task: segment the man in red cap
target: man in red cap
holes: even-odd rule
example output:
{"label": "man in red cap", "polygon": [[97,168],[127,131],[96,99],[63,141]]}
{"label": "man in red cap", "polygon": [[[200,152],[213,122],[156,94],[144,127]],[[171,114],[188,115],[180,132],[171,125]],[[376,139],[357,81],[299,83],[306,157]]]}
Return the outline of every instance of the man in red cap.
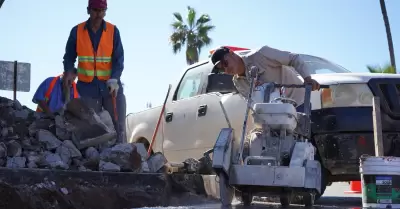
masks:
{"label": "man in red cap", "polygon": [[[67,80],[73,78],[72,73],[77,57],[78,61],[77,73],[78,77],[77,88],[82,100],[86,102],[88,106],[93,108],[96,111],[101,111],[103,108],[109,112],[113,119],[113,122],[118,135],[117,142],[126,142],[125,126],[126,108],[126,101],[120,79],[124,66],[124,53],[119,31],[116,26],[104,20],[107,8],[107,0],[89,0],[87,10],[87,12],[90,16],[88,20],[79,24],[72,28],[66,46],[66,51],[64,57],[64,74]],[[116,97],[116,108],[118,121],[115,120],[113,101],[113,97]]]}

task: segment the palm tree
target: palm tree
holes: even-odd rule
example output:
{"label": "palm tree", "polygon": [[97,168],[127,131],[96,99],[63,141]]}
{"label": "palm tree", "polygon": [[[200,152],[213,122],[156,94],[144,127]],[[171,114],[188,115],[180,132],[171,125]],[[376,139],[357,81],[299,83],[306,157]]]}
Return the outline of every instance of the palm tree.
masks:
{"label": "palm tree", "polygon": [[203,47],[210,45],[212,41],[208,34],[211,31],[216,27],[210,24],[211,19],[208,14],[203,14],[196,20],[196,12],[193,7],[187,6],[188,13],[186,19],[186,23],[183,19],[181,14],[177,12],[173,13],[175,20],[171,25],[173,29],[173,32],[170,37],[170,42],[172,45],[173,54],[177,54],[186,45],[186,61],[188,65],[194,64],[199,61],[199,55]]}
{"label": "palm tree", "polygon": [[0,8],[1,8],[5,0],[0,0]]}
{"label": "palm tree", "polygon": [[387,38],[389,51],[390,55],[391,66],[393,67],[394,72],[396,72],[396,68],[394,51],[392,38],[389,21],[386,8],[385,2],[384,0],[380,0],[380,5],[384,22],[385,25]]}
{"label": "palm tree", "polygon": [[387,64],[382,67],[380,66],[374,66],[368,65],[367,68],[371,73],[381,73],[396,74],[396,71],[394,67],[391,64]]}

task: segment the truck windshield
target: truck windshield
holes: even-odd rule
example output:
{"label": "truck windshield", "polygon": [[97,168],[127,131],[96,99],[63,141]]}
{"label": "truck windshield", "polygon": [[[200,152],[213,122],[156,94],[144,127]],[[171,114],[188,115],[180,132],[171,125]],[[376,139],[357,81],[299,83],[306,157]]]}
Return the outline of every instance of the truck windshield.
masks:
{"label": "truck windshield", "polygon": [[339,65],[322,58],[309,55],[300,54],[301,57],[306,63],[311,72],[309,73],[314,74],[319,74],[338,73],[350,73],[352,72],[344,68]]}
{"label": "truck windshield", "polygon": [[[309,73],[314,74],[320,74],[341,73],[350,73],[352,72],[339,65],[325,59],[318,57],[310,55],[303,54],[299,54],[301,57],[306,63],[311,72]],[[245,51],[241,51],[235,52],[240,55],[245,55],[252,51],[251,50],[247,50]],[[286,66],[293,70],[294,70],[291,66]]]}

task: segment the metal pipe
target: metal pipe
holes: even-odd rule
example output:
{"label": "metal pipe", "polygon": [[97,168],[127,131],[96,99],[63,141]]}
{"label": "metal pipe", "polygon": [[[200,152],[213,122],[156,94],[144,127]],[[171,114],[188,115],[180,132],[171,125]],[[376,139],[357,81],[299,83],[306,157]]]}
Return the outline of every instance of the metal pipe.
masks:
{"label": "metal pipe", "polygon": [[241,140],[240,144],[240,148],[237,161],[239,163],[243,162],[242,155],[243,154],[244,142],[246,134],[247,121],[248,119],[250,108],[251,108],[252,98],[253,89],[254,89],[255,80],[258,80],[258,69],[256,66],[252,66],[251,69],[250,75],[251,79],[250,85],[250,89],[249,91],[247,104],[245,116],[243,126]]}

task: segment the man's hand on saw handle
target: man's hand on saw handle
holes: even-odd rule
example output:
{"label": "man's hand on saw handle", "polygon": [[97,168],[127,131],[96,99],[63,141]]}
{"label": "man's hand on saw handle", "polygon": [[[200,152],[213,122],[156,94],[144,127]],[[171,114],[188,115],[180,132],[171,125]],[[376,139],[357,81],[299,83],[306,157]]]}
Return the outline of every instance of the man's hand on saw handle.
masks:
{"label": "man's hand on saw handle", "polygon": [[[312,91],[318,90],[320,89],[320,85],[317,81],[313,79],[309,76],[305,78],[304,79],[304,84],[308,84],[312,85]],[[259,68],[255,66],[252,66],[250,71],[250,75],[253,79],[258,77],[259,72]]]}
{"label": "man's hand on saw handle", "polygon": [[320,85],[317,81],[313,79],[309,76],[309,77],[304,78],[304,84],[308,84],[312,85],[312,91],[318,90],[320,89]]}

